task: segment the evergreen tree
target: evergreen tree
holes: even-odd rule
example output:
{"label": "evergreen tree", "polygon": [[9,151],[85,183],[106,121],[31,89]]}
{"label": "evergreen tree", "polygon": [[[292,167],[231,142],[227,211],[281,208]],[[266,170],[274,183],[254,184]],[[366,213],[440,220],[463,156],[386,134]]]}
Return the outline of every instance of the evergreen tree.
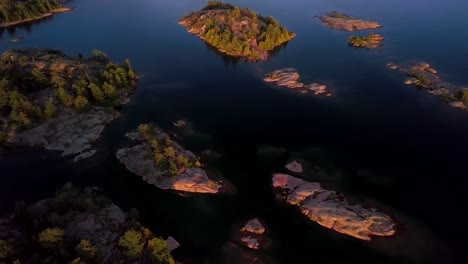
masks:
{"label": "evergreen tree", "polygon": [[45,105],[44,114],[48,119],[55,117],[57,113],[57,110],[53,102],[52,98],[49,98],[46,103]]}

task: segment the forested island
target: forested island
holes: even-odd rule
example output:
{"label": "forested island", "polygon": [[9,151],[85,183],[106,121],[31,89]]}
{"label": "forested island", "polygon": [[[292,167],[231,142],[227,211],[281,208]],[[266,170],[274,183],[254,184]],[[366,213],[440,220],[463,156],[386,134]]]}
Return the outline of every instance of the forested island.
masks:
{"label": "forested island", "polygon": [[203,165],[200,161],[200,158],[190,151],[185,149],[176,142],[166,133],[160,129],[150,124],[141,124],[136,131],[126,134],[132,140],[139,143],[135,146],[118,150],[116,156],[130,171],[142,177],[145,181],[162,189],[170,189],[180,191],[195,193],[218,193],[223,185],[209,179],[207,173],[202,169]]}
{"label": "forested island", "polygon": [[222,52],[232,56],[240,57],[246,60],[252,61],[265,60],[268,58],[268,51],[272,50],[280,45],[289,41],[295,37],[294,33],[290,32],[272,17],[264,17],[246,8],[239,8],[223,2],[210,0],[204,8],[198,12],[194,12],[182,18],[179,23],[187,28],[189,32],[196,35]]}
{"label": "forested island", "polygon": [[28,22],[40,19],[51,16],[55,13],[64,12],[70,11],[72,9],[64,7],[59,3],[55,0],[0,0],[0,27],[6,27]]}
{"label": "forested island", "polygon": [[0,218],[0,263],[69,263],[73,264],[112,263],[140,263],[171,264],[175,263],[169,248],[170,244],[160,237],[154,236],[152,232],[138,222],[139,213],[134,209],[126,214],[106,197],[99,194],[94,188],[88,188],[81,190],[67,184],[51,198],[29,205],[22,202],[17,203],[13,212],[8,218]]}
{"label": "forested island", "polygon": [[120,115],[114,108],[127,102],[130,93],[136,85],[137,77],[128,60],[123,64],[117,64],[110,62],[106,53],[95,50],[92,57],[86,59],[80,54],[76,56],[69,56],[58,50],[48,49],[29,49],[25,50],[11,50],[4,53],[0,59],[0,118],[0,146],[8,149],[42,147],[51,150],[63,151],[62,155],[79,154],[75,159],[90,157],[96,151],[82,152],[90,149],[108,123]]}

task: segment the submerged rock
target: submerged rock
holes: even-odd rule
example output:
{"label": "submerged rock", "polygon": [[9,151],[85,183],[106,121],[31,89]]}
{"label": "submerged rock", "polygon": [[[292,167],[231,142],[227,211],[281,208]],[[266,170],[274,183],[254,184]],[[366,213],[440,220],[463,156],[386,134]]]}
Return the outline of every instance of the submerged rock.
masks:
{"label": "submerged rock", "polygon": [[299,173],[299,174],[303,173],[303,165],[297,161],[293,161],[289,163],[284,167],[288,170],[294,173]]}
{"label": "submerged rock", "polygon": [[263,79],[266,82],[270,83],[274,83],[279,86],[294,89],[300,88],[298,90],[299,93],[304,94],[311,90],[316,95],[321,94],[326,92],[326,86],[317,83],[313,83],[309,85],[303,83],[298,81],[300,77],[299,73],[295,69],[291,68],[284,68],[286,69],[277,70],[265,75]]}
{"label": "submerged rock", "polygon": [[319,183],[315,182],[308,182],[298,178],[285,174],[278,173],[273,175],[273,187],[281,190],[285,194],[284,198],[287,203],[298,206],[303,214],[313,221],[334,231],[360,239],[370,241],[372,236],[391,236],[395,234],[395,223],[390,217],[373,209],[366,209],[359,205],[351,205],[344,199],[339,198],[335,191],[323,189]]}
{"label": "submerged rock", "polygon": [[337,12],[332,12],[328,14],[320,17],[321,21],[326,25],[334,29],[346,31],[353,31],[371,29],[381,28],[383,26],[376,22],[367,20],[354,18],[350,16]]}
{"label": "submerged rock", "polygon": [[83,153],[79,155],[74,158],[74,162],[81,161],[79,160],[86,159],[93,156],[96,152],[96,150],[89,150],[91,151],[83,152]]}
{"label": "submerged rock", "polygon": [[399,68],[399,66],[394,63],[387,63],[386,66],[387,67],[391,69],[395,70]]}
{"label": "submerged rock", "polygon": [[[142,177],[144,181],[161,189],[170,189],[180,191],[195,193],[218,193],[222,185],[214,181],[210,180],[206,172],[201,168],[195,166],[191,167],[181,166],[177,174],[171,174],[168,168],[161,165],[157,165],[152,154],[153,152],[151,145],[139,132],[133,132],[128,134],[130,138],[136,140],[140,144],[127,148],[119,149],[116,154],[117,158],[132,172]],[[154,138],[159,142],[168,142],[167,148],[173,149],[175,153],[174,155],[188,161],[194,161],[198,162],[198,157],[190,151],[185,149],[176,142],[171,140],[169,136],[161,130],[155,128],[154,133]]]}
{"label": "submerged rock", "polygon": [[187,126],[187,122],[184,120],[178,120],[172,124],[174,125],[174,126],[178,128],[182,128]]}

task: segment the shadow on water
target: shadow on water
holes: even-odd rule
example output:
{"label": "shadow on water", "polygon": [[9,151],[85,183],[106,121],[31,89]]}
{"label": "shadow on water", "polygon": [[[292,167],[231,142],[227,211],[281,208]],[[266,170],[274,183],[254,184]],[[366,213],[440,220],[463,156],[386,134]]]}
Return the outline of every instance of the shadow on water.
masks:
{"label": "shadow on water", "polygon": [[204,42],[207,49],[209,53],[213,53],[218,57],[222,59],[225,66],[231,65],[235,65],[234,66],[240,62],[241,60],[240,58],[228,55],[221,52],[215,47],[211,45],[206,42]]}

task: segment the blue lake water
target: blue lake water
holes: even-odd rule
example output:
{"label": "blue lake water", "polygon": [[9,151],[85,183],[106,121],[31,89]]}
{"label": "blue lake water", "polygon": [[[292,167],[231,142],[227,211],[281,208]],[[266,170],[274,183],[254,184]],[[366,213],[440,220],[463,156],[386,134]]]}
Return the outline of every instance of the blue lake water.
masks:
{"label": "blue lake water", "polygon": [[[97,185],[124,209],[139,208],[141,221],[157,233],[174,236],[183,246],[175,251],[176,258],[186,263],[237,263],[235,256],[225,257],[223,247],[230,239],[233,225],[250,217],[259,217],[266,222],[272,242],[272,248],[259,254],[275,263],[293,263],[304,259],[329,263],[357,262],[370,263],[451,263],[464,258],[467,233],[462,224],[466,223],[468,175],[468,113],[450,107],[435,96],[403,84],[404,74],[385,68],[387,62],[425,61],[437,69],[444,80],[468,86],[468,17],[468,2],[460,0],[373,1],[369,0],[288,0],[227,1],[251,9],[267,16],[272,16],[298,36],[265,62],[253,63],[237,61],[219,54],[177,23],[181,16],[204,6],[205,0],[162,1],[158,0],[74,0],[66,4],[77,8],[34,24],[1,31],[0,42],[16,37],[25,37],[21,42],[0,45],[1,52],[11,48],[44,47],[61,49],[70,54],[90,54],[93,49],[103,50],[114,60],[130,59],[135,69],[143,76],[130,104],[123,109],[122,117],[110,125],[98,143],[99,153],[91,159],[76,164],[47,153],[20,154],[1,160],[0,213],[11,211],[15,200],[33,201],[52,195],[59,186],[70,180],[78,186]],[[281,163],[261,163],[255,152],[263,145],[281,146],[291,150],[315,148],[326,154],[347,172],[339,182],[330,183],[347,194],[376,204],[397,219],[399,230],[394,238],[379,238],[370,243],[342,236],[308,221],[296,210],[276,200],[271,189],[271,173],[281,168]],[[156,189],[125,170],[115,159],[114,153],[123,143],[125,133],[141,123],[154,121],[164,127],[179,118],[187,119],[197,128],[213,138],[213,147],[224,155],[217,168],[237,189],[232,195],[183,197]],[[317,16],[333,10],[381,22],[383,28],[372,31],[384,35],[384,46],[374,50],[355,49],[347,46],[348,32],[336,31],[322,25]],[[303,82],[325,82],[332,93],[331,97],[298,94],[266,85],[261,78],[265,73],[285,67],[296,67]],[[352,171],[373,171],[372,176],[360,176]]]}

